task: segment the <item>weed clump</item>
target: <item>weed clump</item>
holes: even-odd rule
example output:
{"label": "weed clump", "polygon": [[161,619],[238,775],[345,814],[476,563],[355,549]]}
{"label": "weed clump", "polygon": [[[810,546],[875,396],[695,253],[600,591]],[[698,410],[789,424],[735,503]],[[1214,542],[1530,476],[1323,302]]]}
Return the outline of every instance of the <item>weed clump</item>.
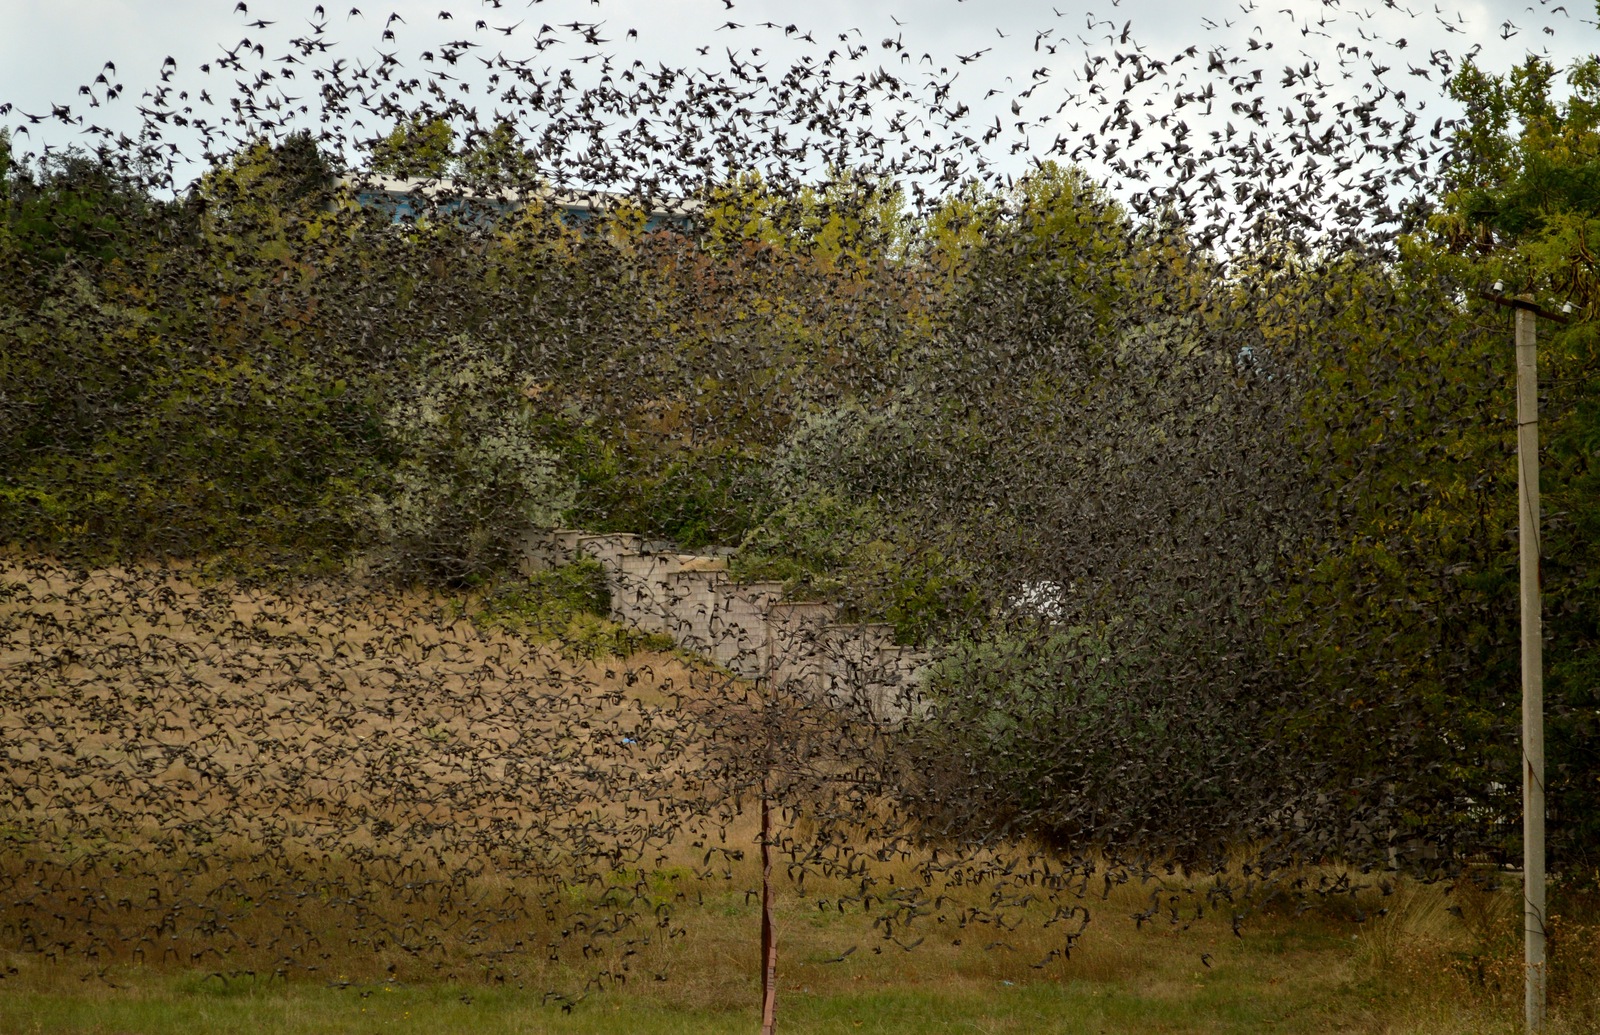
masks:
{"label": "weed clump", "polygon": [[626,657],[641,651],[669,651],[676,646],[671,636],[634,629],[610,620],[610,596],[602,563],[592,558],[581,558],[565,565],[542,571],[490,593],[472,619],[483,630],[497,629],[537,639],[559,641],[568,657],[593,661],[611,657]]}

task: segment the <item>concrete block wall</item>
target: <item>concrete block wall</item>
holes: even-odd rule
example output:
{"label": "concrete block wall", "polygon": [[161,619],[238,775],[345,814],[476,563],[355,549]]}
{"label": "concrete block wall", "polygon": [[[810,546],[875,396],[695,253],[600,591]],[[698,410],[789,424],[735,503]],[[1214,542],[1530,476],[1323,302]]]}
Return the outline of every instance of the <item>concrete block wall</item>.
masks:
{"label": "concrete block wall", "polygon": [[825,631],[835,623],[837,608],[830,603],[776,601],[767,611],[768,670],[769,678],[776,691],[820,696],[824,691],[829,670],[828,660],[822,648]]}
{"label": "concrete block wall", "polygon": [[670,631],[681,644],[693,648],[702,648],[712,640],[720,598],[720,586],[729,580],[725,568],[703,567],[685,561],[685,566],[670,578],[668,584],[668,598],[671,602],[675,628]]}
{"label": "concrete block wall", "polygon": [[824,660],[821,693],[841,707],[866,714],[878,721],[893,724],[902,721],[918,709],[920,700],[918,692],[928,659],[925,653],[893,644],[893,627],[879,622],[846,625],[831,624],[819,631],[818,642]]}
{"label": "concrete block wall", "polygon": [[544,570],[586,555],[599,561],[606,572],[613,619],[652,632],[670,634],[682,647],[707,655],[743,679],[766,679],[774,689],[827,701],[885,724],[897,724],[920,708],[920,690],[930,658],[925,652],[894,645],[892,627],[879,623],[838,623],[836,607],[824,602],[785,601],[780,582],[735,582],[720,557],[679,553],[630,534],[591,534],[576,530],[557,530],[532,536],[523,549],[525,571]]}

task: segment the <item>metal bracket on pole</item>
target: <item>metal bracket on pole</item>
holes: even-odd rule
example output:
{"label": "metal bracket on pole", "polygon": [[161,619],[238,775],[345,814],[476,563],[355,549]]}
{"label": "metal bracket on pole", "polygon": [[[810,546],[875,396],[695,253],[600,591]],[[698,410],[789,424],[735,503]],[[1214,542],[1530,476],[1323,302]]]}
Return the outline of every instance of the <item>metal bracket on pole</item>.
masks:
{"label": "metal bracket on pole", "polygon": [[1570,323],[1569,317],[1564,314],[1550,311],[1538,305],[1531,297],[1524,295],[1515,296],[1481,291],[1477,293],[1480,298],[1502,306],[1533,313],[1539,317],[1565,325]]}

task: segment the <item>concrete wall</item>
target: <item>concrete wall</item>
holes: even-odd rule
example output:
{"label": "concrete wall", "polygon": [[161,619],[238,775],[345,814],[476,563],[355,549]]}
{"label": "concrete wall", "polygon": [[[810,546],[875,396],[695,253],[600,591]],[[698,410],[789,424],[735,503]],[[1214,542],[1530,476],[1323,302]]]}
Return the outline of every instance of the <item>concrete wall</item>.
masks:
{"label": "concrete wall", "polygon": [[883,723],[896,724],[920,708],[920,689],[930,657],[924,652],[894,645],[892,627],[879,623],[838,623],[834,606],[824,602],[792,602],[784,599],[781,582],[739,583],[730,577],[722,557],[679,553],[631,534],[590,534],[575,529],[539,533],[524,545],[523,560],[525,571],[545,570],[587,555],[599,561],[606,572],[613,619],[644,630],[671,635],[682,647],[708,656],[743,679],[766,681],[776,691],[825,700]]}

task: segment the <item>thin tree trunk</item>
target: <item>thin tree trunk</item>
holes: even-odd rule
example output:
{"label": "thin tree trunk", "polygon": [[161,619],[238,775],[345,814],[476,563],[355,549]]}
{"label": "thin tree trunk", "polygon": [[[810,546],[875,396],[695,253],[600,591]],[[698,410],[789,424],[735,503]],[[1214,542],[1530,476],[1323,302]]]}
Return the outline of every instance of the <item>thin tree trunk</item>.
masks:
{"label": "thin tree trunk", "polygon": [[761,933],[763,964],[763,992],[762,1035],[773,1035],[775,1028],[777,950],[772,920],[772,904],[770,840],[770,807],[765,776],[763,777],[761,791],[761,843],[760,848],[762,871],[762,922]]}

